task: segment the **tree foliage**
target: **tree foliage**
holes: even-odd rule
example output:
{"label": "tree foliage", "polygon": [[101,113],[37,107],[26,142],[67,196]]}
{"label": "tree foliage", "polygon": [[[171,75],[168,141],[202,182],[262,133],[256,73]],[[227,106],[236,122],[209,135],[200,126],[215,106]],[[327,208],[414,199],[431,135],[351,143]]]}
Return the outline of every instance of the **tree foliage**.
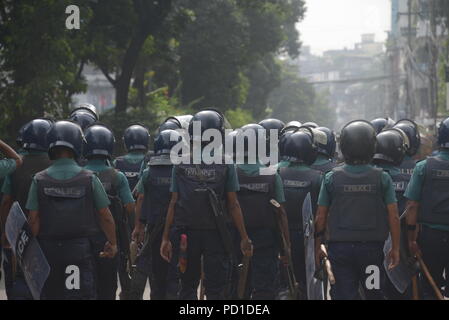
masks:
{"label": "tree foliage", "polygon": [[[295,105],[300,107],[301,118],[315,119],[320,112],[319,98],[308,84],[281,67],[278,56],[298,57],[300,45],[296,24],[303,18],[305,11],[304,0],[90,0],[0,0],[0,99],[0,109],[5,116],[0,121],[3,137],[9,132],[13,139],[17,130],[25,121],[46,114],[61,118],[66,116],[71,105],[71,95],[86,91],[86,83],[81,71],[86,64],[92,64],[102,72],[116,91],[116,108],[101,118],[119,132],[131,122],[141,122],[154,129],[161,120],[171,114],[191,113],[203,107],[215,107],[225,112],[235,126],[261,119],[270,113],[285,119],[300,116]],[[65,26],[65,7],[75,4],[81,8],[81,30],[67,30]]]}

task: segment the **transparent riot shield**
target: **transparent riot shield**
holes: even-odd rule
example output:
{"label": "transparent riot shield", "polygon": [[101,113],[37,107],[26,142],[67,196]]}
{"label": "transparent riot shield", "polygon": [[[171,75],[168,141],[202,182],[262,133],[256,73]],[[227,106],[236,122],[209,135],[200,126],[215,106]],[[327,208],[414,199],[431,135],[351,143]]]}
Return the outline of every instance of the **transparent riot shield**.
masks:
{"label": "transparent riot shield", "polygon": [[11,245],[15,257],[24,274],[25,279],[34,299],[39,301],[42,289],[48,277],[50,271],[50,267],[45,256],[41,249],[37,240],[32,234],[26,218],[18,202],[14,202],[10,210],[6,223],[5,231],[7,239]]}

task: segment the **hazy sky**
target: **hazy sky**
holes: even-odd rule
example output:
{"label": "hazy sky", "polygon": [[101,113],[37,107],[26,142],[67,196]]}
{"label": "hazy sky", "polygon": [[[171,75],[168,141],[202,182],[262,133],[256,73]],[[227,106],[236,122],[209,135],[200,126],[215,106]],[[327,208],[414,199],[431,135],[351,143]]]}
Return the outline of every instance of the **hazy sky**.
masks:
{"label": "hazy sky", "polygon": [[345,47],[352,48],[355,42],[360,42],[360,35],[364,33],[376,33],[376,40],[386,40],[386,31],[390,29],[391,5],[390,0],[306,0],[307,11],[305,19],[298,26],[303,44],[311,46],[312,52],[320,54],[324,51],[331,49],[341,49]]}

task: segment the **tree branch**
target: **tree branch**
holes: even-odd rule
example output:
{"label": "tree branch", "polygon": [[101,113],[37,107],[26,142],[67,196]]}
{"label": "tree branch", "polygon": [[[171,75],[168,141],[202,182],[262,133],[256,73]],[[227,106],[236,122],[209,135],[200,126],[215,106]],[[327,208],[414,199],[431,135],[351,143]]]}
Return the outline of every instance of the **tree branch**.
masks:
{"label": "tree branch", "polygon": [[107,79],[113,86],[114,87],[116,87],[117,83],[117,80],[111,77],[109,73],[106,68],[102,67],[104,66],[97,65],[98,67],[102,72]]}

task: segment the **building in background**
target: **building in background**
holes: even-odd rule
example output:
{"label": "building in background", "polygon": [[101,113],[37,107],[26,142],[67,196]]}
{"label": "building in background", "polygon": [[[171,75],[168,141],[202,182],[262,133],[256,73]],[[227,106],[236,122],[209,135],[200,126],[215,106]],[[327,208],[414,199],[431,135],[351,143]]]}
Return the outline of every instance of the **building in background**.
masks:
{"label": "building in background", "polygon": [[322,57],[310,54],[310,48],[304,47],[298,63],[301,76],[315,85],[316,89],[328,91],[328,97],[329,105],[336,109],[337,121],[334,129],[338,130],[346,123],[351,120],[360,118],[369,119],[384,115],[387,110],[388,95],[386,94],[389,78],[386,74],[385,46],[384,42],[375,42],[375,34],[362,34],[360,43],[355,44],[354,49],[333,50],[324,52]]}
{"label": "building in background", "polygon": [[105,77],[103,73],[98,69],[91,65],[86,65],[84,68],[82,73],[86,80],[87,86],[86,92],[79,94],[73,96],[73,101],[74,105],[82,103],[90,103],[95,105],[100,114],[110,109],[114,108],[115,104],[115,91],[111,84]]}
{"label": "building in background", "polygon": [[446,31],[436,18],[436,2],[432,0],[391,0],[392,6],[392,28],[387,43],[387,55],[388,67],[392,75],[389,88],[389,111],[397,118],[411,118],[433,131],[441,115],[438,111],[438,107],[444,103],[439,97],[439,82],[445,80],[439,78],[438,74],[442,63],[440,54],[447,40]]}

